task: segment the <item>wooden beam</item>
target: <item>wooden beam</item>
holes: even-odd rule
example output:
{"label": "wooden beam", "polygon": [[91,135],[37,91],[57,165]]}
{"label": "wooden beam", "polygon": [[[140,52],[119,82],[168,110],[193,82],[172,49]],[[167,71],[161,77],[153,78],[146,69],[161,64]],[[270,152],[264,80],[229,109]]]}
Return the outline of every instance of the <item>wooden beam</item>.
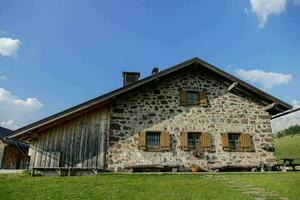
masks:
{"label": "wooden beam", "polygon": [[38,138],[38,137],[37,133],[31,132],[33,131],[28,131],[27,134],[30,138],[34,138],[34,139]]}
{"label": "wooden beam", "polygon": [[238,84],[238,82],[235,82],[233,83],[229,86],[227,91],[229,92],[235,88]]}
{"label": "wooden beam", "polygon": [[264,107],[263,110],[266,111],[267,111],[277,106],[277,103],[274,103],[270,104]]}
{"label": "wooden beam", "polygon": [[284,116],[295,112],[300,111],[300,108],[295,108],[297,109],[293,109],[282,113],[280,113],[271,117],[271,120]]}

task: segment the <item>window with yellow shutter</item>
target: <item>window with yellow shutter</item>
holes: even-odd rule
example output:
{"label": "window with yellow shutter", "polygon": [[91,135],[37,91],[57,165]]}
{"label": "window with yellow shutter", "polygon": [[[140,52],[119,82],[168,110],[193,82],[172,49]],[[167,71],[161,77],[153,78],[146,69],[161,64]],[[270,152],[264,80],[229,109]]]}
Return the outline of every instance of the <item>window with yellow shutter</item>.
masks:
{"label": "window with yellow shutter", "polygon": [[240,134],[238,133],[228,133],[228,134],[229,150],[234,151],[239,151],[240,149]]}
{"label": "window with yellow shutter", "polygon": [[147,150],[159,150],[160,148],[160,137],[161,139],[160,134],[162,133],[158,132],[146,132],[146,144]]}
{"label": "window with yellow shutter", "polygon": [[180,89],[179,98],[180,96],[180,105],[199,105],[201,107],[207,107],[208,105],[207,93],[206,92],[192,91]]}
{"label": "window with yellow shutter", "polygon": [[171,147],[170,140],[170,136],[169,132],[165,131],[159,132],[161,131],[144,131],[139,134],[138,142],[139,140],[139,149],[143,150],[152,151],[166,151],[170,150],[170,145]]}
{"label": "window with yellow shutter", "polygon": [[195,150],[200,151],[211,151],[211,146],[212,146],[210,134],[209,133],[195,132],[182,132],[180,137],[181,147],[182,150],[193,151]]}
{"label": "window with yellow shutter", "polygon": [[223,150],[228,151],[242,151],[249,152],[254,150],[252,141],[252,137],[248,134],[244,133],[224,133],[223,136],[222,141],[223,139]]}
{"label": "window with yellow shutter", "polygon": [[188,150],[198,150],[200,146],[200,134],[202,133],[193,132],[189,132],[187,136],[188,138]]}

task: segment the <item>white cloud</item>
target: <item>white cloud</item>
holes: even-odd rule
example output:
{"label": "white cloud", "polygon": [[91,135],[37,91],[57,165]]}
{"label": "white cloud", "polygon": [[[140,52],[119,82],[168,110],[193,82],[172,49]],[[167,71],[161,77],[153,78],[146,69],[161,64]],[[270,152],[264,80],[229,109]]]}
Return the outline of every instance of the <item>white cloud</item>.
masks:
{"label": "white cloud", "polygon": [[10,92],[3,88],[0,88],[0,109],[1,113],[0,118],[0,125],[4,126],[8,128],[14,129],[26,124],[36,119],[37,118],[36,116],[38,112],[43,106],[43,105],[38,99],[31,97],[29,97],[25,99],[18,98],[17,96],[11,94]]}
{"label": "white cloud", "polygon": [[256,69],[252,70],[237,69],[236,72],[240,77],[244,79],[253,83],[260,83],[263,88],[264,89],[268,89],[278,85],[285,84],[289,83],[292,79],[292,75],[290,74],[284,74],[273,72],[267,72],[260,70]]}
{"label": "white cloud", "polygon": [[17,126],[14,122],[14,120],[10,119],[12,120],[4,121],[0,122],[0,126],[3,127],[14,130],[15,128],[16,130]]}
{"label": "white cloud", "polygon": [[0,56],[7,56],[7,57],[11,56],[15,56],[21,44],[21,41],[19,39],[15,39],[3,37],[1,37],[0,40]]}
{"label": "white cloud", "polygon": [[7,78],[0,70],[0,80],[6,80]]}
{"label": "white cloud", "polygon": [[300,108],[300,101],[299,100],[295,100],[295,99],[291,101],[292,104],[294,108]]}
{"label": "white cloud", "polygon": [[[284,12],[285,12],[286,8],[287,0],[250,0],[251,8],[251,12],[253,12],[257,17],[259,21],[259,25],[262,29],[264,27],[267,22],[269,16],[274,15],[278,16],[279,15]],[[295,0],[296,3],[296,1],[298,2],[300,0]]]}
{"label": "white cloud", "polygon": [[20,107],[28,107],[32,108],[37,109],[41,108],[43,104],[35,98],[27,98],[27,100],[23,100],[19,99],[13,101],[14,104]]}
{"label": "white cloud", "polygon": [[20,99],[13,95],[8,91],[3,88],[0,88],[0,104],[1,102],[1,101],[10,103],[21,108],[25,108],[38,109],[42,107],[43,105],[38,99],[29,97],[25,100]]}
{"label": "white cloud", "polygon": [[300,0],[294,0],[294,4],[297,6],[300,5]]}

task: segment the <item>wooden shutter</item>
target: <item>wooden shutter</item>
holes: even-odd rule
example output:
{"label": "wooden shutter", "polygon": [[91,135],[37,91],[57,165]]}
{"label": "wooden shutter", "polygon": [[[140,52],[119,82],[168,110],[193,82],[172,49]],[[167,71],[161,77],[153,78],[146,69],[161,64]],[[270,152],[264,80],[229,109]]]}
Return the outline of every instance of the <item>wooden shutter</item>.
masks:
{"label": "wooden shutter", "polygon": [[223,150],[228,151],[229,149],[229,148],[228,133],[224,133],[223,132],[222,137]]}
{"label": "wooden shutter", "polygon": [[170,150],[170,136],[169,132],[165,131],[163,131],[162,133],[161,131],[160,138],[160,149],[166,151]]}
{"label": "wooden shutter", "polygon": [[201,137],[200,141],[201,145],[201,150],[204,151],[211,151],[211,138],[209,133],[201,133]]}
{"label": "wooden shutter", "polygon": [[181,132],[180,137],[180,145],[182,150],[188,150],[188,133],[186,132]]}
{"label": "wooden shutter", "polygon": [[240,138],[240,147],[242,151],[250,151],[251,149],[251,144],[250,135],[246,133],[241,133]]}
{"label": "wooden shutter", "polygon": [[139,149],[144,150],[146,149],[146,132],[145,131],[141,131],[139,134],[138,139],[138,145]]}
{"label": "wooden shutter", "polygon": [[203,107],[207,107],[208,105],[207,96],[206,92],[199,92],[198,94],[199,106]]}
{"label": "wooden shutter", "polygon": [[186,105],[187,103],[187,95],[185,90],[181,89],[180,90],[180,95],[179,93],[180,99],[180,105]]}

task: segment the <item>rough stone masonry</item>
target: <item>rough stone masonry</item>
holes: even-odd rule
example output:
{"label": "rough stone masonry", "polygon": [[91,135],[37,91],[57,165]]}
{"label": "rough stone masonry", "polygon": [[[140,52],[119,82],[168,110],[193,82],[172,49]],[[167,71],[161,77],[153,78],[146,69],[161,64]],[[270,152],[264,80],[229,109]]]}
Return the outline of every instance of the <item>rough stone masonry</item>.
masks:
{"label": "rough stone masonry", "polygon": [[[263,105],[258,101],[241,93],[236,92],[227,92],[227,86],[211,77],[204,75],[199,72],[190,72],[186,71],[178,74],[172,77],[167,77],[152,84],[115,99],[111,107],[110,126],[110,143],[108,148],[107,157],[108,170],[121,171],[126,165],[157,164],[174,164],[189,167],[192,163],[196,163],[204,168],[214,168],[237,165],[242,166],[252,166],[264,164],[268,165],[272,165],[276,163],[274,152],[266,151],[264,147],[273,145],[273,137],[271,132],[270,119],[269,113],[263,110]],[[212,152],[206,152],[199,158],[192,152],[181,150],[180,145],[179,136],[182,131],[193,131],[206,132],[210,133],[212,141]],[[167,152],[157,152],[145,151],[138,149],[138,133],[143,130],[160,131],[170,131],[171,145],[171,150]],[[250,133],[253,144],[254,152],[232,152],[224,151],[222,147],[221,136],[225,132]],[[180,103],[179,93],[180,89],[196,91],[206,91],[208,98],[208,107],[192,106],[181,106]]]}

